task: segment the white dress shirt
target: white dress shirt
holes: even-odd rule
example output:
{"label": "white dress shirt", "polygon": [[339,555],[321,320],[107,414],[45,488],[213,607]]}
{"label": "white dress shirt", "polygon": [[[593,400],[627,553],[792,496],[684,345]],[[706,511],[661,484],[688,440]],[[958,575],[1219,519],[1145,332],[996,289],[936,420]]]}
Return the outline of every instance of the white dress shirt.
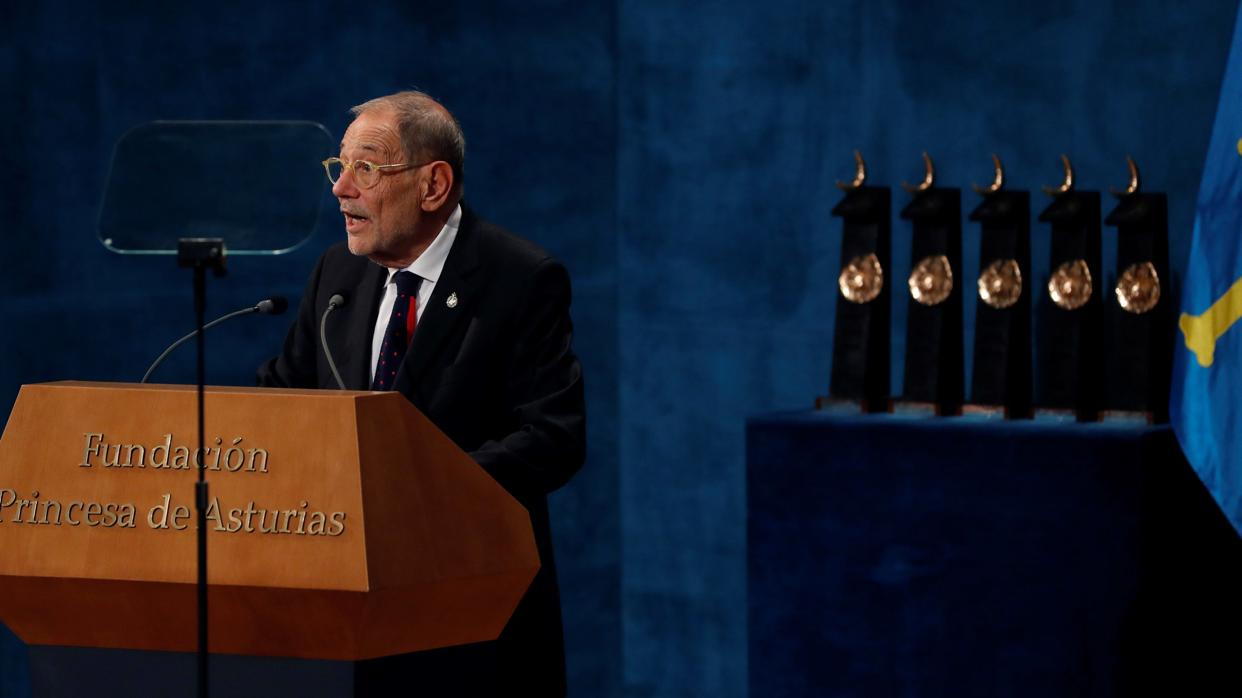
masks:
{"label": "white dress shirt", "polygon": [[[430,299],[457,234],[462,215],[459,204],[429,247],[404,270],[409,271],[422,279],[417,296],[416,323],[423,315],[424,308]],[[396,273],[403,270],[390,268],[374,325],[371,356],[370,381],[374,382],[375,368],[392,311],[396,301],[397,289],[393,279]]]}

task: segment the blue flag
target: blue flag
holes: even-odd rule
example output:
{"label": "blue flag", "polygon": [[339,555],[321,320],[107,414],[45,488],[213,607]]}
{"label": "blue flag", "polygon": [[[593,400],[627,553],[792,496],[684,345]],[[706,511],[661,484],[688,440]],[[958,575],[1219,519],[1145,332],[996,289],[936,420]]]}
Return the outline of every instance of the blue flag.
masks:
{"label": "blue flag", "polygon": [[1238,16],[1197,203],[1191,250],[1183,286],[1182,312],[1179,318],[1169,416],[1184,453],[1237,531],[1242,532],[1242,321],[1242,199],[1242,10]]}

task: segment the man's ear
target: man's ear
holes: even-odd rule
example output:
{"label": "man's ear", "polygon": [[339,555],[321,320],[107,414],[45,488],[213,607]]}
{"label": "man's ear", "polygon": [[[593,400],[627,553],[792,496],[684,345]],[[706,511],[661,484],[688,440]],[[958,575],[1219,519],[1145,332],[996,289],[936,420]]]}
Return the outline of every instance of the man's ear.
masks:
{"label": "man's ear", "polygon": [[446,204],[453,189],[454,183],[452,168],[446,161],[436,161],[427,168],[427,174],[419,184],[422,201],[421,208],[429,212],[438,210]]}

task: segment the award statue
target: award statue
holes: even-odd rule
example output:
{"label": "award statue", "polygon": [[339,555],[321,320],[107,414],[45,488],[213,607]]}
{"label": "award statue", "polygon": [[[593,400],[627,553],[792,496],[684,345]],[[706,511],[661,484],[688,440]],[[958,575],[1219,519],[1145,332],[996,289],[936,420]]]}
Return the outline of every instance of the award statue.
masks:
{"label": "award statue", "polygon": [[851,183],[836,182],[846,195],[832,210],[832,215],[842,218],[841,271],[839,276],[829,397],[817,399],[817,407],[822,408],[831,403],[853,405],[865,412],[880,412],[889,410],[890,296],[884,273],[889,268],[891,223],[891,197],[889,187],[866,186],[866,165],[860,153],[855,150],[856,174]]}
{"label": "award statue", "polygon": [[1140,193],[1139,171],[1133,159],[1127,157],[1131,180],[1125,190],[1112,192],[1120,201],[1105,219],[1105,224],[1117,228],[1117,282],[1114,290],[1115,302],[1108,302],[1110,335],[1107,351],[1106,385],[1104,407],[1110,413],[1125,412],[1140,413],[1150,422],[1167,423],[1172,356],[1175,306],[1165,285],[1169,283],[1167,228],[1167,200],[1164,193]]}
{"label": "award statue", "polygon": [[924,152],[925,178],[919,185],[901,184],[913,198],[900,213],[912,224],[911,258],[913,266],[907,285],[909,291],[903,402],[932,405],[937,415],[954,415],[960,413],[964,393],[961,282],[955,278],[961,267],[960,189],[934,187],[935,173],[931,158]]}
{"label": "award statue", "polygon": [[1072,411],[1078,421],[1096,421],[1101,407],[1102,369],[1101,294],[1098,288],[1101,260],[1100,205],[1099,192],[1074,190],[1074,173],[1068,157],[1061,155],[1066,177],[1059,187],[1044,187],[1044,191],[1054,199],[1040,214],[1038,219],[1051,225],[1050,262],[1051,275],[1040,308],[1039,381],[1035,402],[1040,409],[1055,411]]}
{"label": "award statue", "polygon": [[1030,340],[1031,305],[1029,289],[1024,286],[1030,279],[1030,210],[1029,191],[1003,191],[1004,173],[1000,158],[993,154],[995,174],[993,183],[987,187],[972,187],[984,200],[970,213],[970,220],[979,222],[982,230],[980,245],[980,273],[978,277],[971,398],[972,408],[1003,409],[1006,418],[1018,419],[1031,417],[1032,364]]}

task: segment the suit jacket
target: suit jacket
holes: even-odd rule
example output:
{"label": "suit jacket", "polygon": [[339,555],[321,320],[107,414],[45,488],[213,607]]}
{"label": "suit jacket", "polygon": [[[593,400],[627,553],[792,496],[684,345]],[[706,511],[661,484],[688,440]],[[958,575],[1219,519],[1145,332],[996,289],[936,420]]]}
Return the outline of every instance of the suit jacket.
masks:
{"label": "suit jacket", "polygon": [[[436,668],[449,691],[455,671],[470,671],[475,684],[491,670],[495,683],[508,691],[527,686],[529,695],[564,695],[565,689],[563,637],[545,494],[563,485],[581,466],[585,455],[584,398],[581,367],[571,348],[570,283],[566,268],[539,247],[477,217],[465,205],[458,233],[393,385],[529,510],[542,567],[495,646],[457,653],[440,651],[434,662],[418,665],[414,656],[386,663],[384,673],[399,674]],[[319,340],[319,323],[333,294],[345,295],[347,301],[327,318],[325,335],[347,389],[368,390],[373,326],[387,276],[386,269],[350,253],[343,242],[324,252],[307,285],[296,320],[280,354],[259,369],[260,386],[337,388]]]}

